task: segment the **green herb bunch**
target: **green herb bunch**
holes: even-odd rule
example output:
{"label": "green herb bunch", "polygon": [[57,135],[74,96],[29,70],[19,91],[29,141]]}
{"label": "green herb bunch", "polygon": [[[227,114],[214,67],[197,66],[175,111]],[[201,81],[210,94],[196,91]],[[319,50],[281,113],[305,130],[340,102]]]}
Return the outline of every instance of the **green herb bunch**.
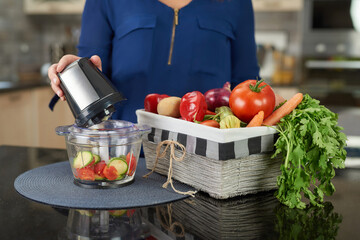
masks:
{"label": "green herb bunch", "polygon": [[329,202],[325,202],[323,207],[309,206],[304,209],[291,209],[283,205],[279,206],[275,209],[276,217],[275,226],[275,230],[278,235],[277,239],[283,240],[294,239],[323,239],[325,240],[336,239],[340,225],[342,221],[343,217],[339,214],[333,211],[334,209],[333,205]]}
{"label": "green herb bunch", "polygon": [[281,167],[281,174],[277,180],[278,189],[276,195],[280,202],[291,208],[305,209],[306,205],[302,200],[303,196],[309,199],[312,205],[321,207],[324,199],[324,195],[331,196],[336,189],[330,180],[335,176],[335,168],[345,168],[344,164],[346,156],[346,152],[344,148],[346,145],[346,135],[340,130],[344,129],[338,125],[338,115],[320,104],[318,100],[312,98],[306,93],[301,103],[288,115],[281,119],[278,125],[279,137],[275,144],[275,152],[273,158],[280,154],[284,157],[284,161]]}

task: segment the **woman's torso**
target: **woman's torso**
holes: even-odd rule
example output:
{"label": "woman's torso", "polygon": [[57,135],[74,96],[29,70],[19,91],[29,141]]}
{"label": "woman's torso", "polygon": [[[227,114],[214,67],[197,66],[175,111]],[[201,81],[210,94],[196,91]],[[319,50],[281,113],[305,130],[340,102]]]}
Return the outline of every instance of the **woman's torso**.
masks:
{"label": "woman's torso", "polygon": [[[225,82],[232,80],[232,43],[239,34],[248,34],[238,32],[238,24],[242,20],[242,5],[239,0],[226,0],[222,1],[212,0],[194,0],[186,6],[181,8],[178,12],[157,0],[109,0],[106,8],[109,22],[114,33],[110,58],[111,71],[110,77],[116,86],[125,96],[128,100],[119,107],[118,114],[114,117],[128,120],[135,121],[135,109],[143,108],[143,100],[148,93],[158,93],[181,97],[185,93],[196,90],[203,93],[212,88],[222,87]],[[249,53],[244,52],[245,56],[253,54],[253,46],[249,46]],[[175,14],[178,14],[176,26],[174,24]],[[255,77],[259,73],[251,73]]]}

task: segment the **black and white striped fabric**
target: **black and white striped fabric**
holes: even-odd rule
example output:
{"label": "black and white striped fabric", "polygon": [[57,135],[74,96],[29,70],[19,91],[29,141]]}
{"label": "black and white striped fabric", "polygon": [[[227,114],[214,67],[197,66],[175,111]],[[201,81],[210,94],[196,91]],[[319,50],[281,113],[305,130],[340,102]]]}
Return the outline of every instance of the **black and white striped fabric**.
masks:
{"label": "black and white striped fabric", "polygon": [[217,160],[224,160],[235,159],[248,156],[254,154],[270,152],[274,150],[274,144],[277,138],[277,134],[271,134],[259,136],[232,142],[222,143],[217,142],[184,134],[156,128],[152,128],[151,132],[148,134],[147,139],[148,141],[153,142],[157,144],[165,140],[171,140],[176,141],[180,143],[185,146],[187,152]]}

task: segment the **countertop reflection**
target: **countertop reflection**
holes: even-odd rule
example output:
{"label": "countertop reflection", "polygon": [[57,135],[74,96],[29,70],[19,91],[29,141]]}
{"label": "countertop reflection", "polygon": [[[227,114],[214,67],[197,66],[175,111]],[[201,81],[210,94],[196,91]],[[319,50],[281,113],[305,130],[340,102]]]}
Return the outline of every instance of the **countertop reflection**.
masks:
{"label": "countertop reflection", "polygon": [[203,193],[198,193],[195,198],[190,198],[168,204],[145,208],[131,209],[97,210],[59,209],[46,205],[40,204],[24,198],[17,193],[13,186],[16,177],[27,170],[53,163],[67,160],[67,155],[65,150],[8,146],[0,146],[0,160],[3,167],[1,171],[4,180],[0,186],[0,209],[1,213],[0,222],[0,239],[4,240],[9,239],[317,239],[356,239],[359,234],[357,229],[360,217],[360,169],[352,169],[338,170],[336,176],[333,180],[336,190],[333,196],[326,198],[325,208],[309,208],[304,210],[290,209],[279,204],[273,192],[267,192],[224,200],[216,200]]}

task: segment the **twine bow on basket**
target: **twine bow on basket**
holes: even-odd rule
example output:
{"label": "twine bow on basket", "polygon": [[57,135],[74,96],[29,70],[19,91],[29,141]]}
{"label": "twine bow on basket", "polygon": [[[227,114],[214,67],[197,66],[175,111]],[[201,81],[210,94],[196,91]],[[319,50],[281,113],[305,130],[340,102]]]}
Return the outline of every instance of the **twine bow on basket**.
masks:
{"label": "twine bow on basket", "polygon": [[[185,146],[180,143],[176,141],[170,140],[166,140],[161,142],[157,145],[156,152],[156,157],[154,165],[151,171],[143,176],[143,177],[147,178],[149,176],[154,172],[156,167],[158,163],[158,159],[160,158],[164,158],[166,156],[167,150],[170,146],[170,151],[169,168],[168,170],[167,181],[161,186],[166,189],[169,183],[174,191],[180,194],[187,195],[189,195],[193,197],[195,196],[196,191],[189,191],[183,192],[178,190],[174,187],[172,178],[173,172],[173,159],[179,162],[183,161],[184,158],[186,153],[186,149]],[[182,154],[180,157],[176,157],[175,154],[175,149],[176,145],[180,147],[181,149]],[[161,149],[164,144],[165,148],[161,153]]]}
{"label": "twine bow on basket", "polygon": [[[169,204],[165,207],[167,207],[167,211],[161,206],[157,206],[156,209],[156,214],[162,227],[167,230],[170,231],[175,234],[176,237],[184,237],[185,235],[185,231],[184,227],[180,222],[174,221],[173,222],[172,215],[172,204]],[[180,232],[177,231],[179,228]]]}

